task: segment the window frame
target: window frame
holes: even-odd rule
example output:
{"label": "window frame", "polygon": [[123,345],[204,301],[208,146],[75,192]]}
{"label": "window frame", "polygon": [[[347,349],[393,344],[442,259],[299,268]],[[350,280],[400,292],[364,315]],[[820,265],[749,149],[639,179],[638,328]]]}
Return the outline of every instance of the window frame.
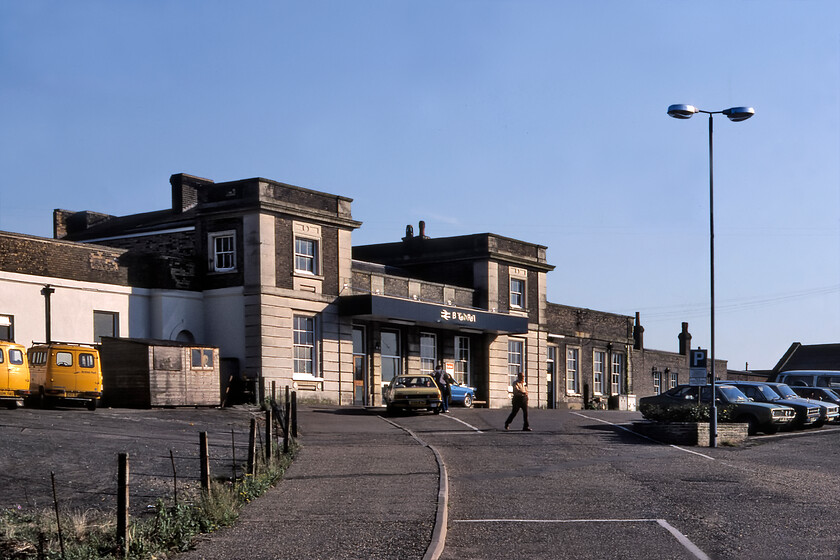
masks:
{"label": "window frame", "polygon": [[[119,313],[110,311],[98,310],[93,310],[94,339],[97,343],[101,343],[102,336],[108,336],[118,338],[119,336]],[[102,319],[108,318],[110,316],[112,329],[111,330],[111,335],[99,334],[96,324],[101,323]],[[98,317],[101,321],[96,321]]]}
{"label": "window frame", "polygon": [[509,388],[511,392],[519,373],[524,373],[526,370],[525,358],[526,354],[526,339],[511,337],[508,340],[508,366]]}
{"label": "window frame", "polygon": [[[214,369],[214,353],[212,348],[202,347],[190,347],[190,369],[195,370],[210,370]],[[209,355],[209,361],[207,365],[204,364],[203,357]],[[196,352],[198,352],[198,356],[200,360],[199,364],[196,366]]]}
{"label": "window frame", "polygon": [[471,366],[470,357],[471,348],[470,347],[470,337],[456,334],[454,342],[455,377],[458,382],[470,387]]}
{"label": "window frame", "polygon": [[580,348],[569,346],[566,349],[566,365],[565,369],[566,395],[580,395]]}
{"label": "window frame", "polygon": [[623,377],[625,369],[625,355],[622,353],[613,353],[611,357],[611,363],[610,370],[611,374],[610,381],[610,390],[612,395],[617,395],[621,394]]}
{"label": "window frame", "polygon": [[[237,271],[237,239],[235,230],[226,230],[224,231],[212,232],[208,233],[208,254],[210,262],[210,271],[213,273],[229,273]],[[220,251],[217,245],[217,241],[222,240],[230,237],[230,248]],[[220,258],[230,257],[230,267],[220,266]]]}
{"label": "window frame", "polygon": [[8,314],[0,314],[0,332],[3,332],[4,329],[7,329],[8,333],[6,338],[0,335],[0,340],[10,342],[14,342],[14,315]]}
{"label": "window frame", "polygon": [[593,350],[593,395],[603,395],[604,382],[606,370],[607,352],[603,350]]}
{"label": "window frame", "polygon": [[[392,379],[402,374],[402,354],[403,350],[402,346],[401,333],[400,329],[382,328],[379,334],[379,347],[380,369],[380,382],[383,388],[390,383]],[[384,334],[393,335],[396,345],[396,354],[385,354],[382,339]],[[394,367],[393,377],[386,380],[383,375],[384,373],[384,364],[387,359]]]}
{"label": "window frame", "polygon": [[435,368],[437,360],[437,334],[429,332],[420,332],[420,374],[434,375]]}
{"label": "window frame", "polygon": [[[317,350],[318,346],[317,318],[311,315],[295,313],[292,318],[292,340],[293,352],[292,359],[293,363],[292,367],[293,379],[321,379]],[[305,322],[306,328],[300,328],[301,322]],[[299,368],[300,364],[304,365],[303,372]],[[309,371],[305,370],[307,364]]]}
{"label": "window frame", "polygon": [[[527,282],[525,278],[512,277],[509,282],[510,298],[510,309],[522,310],[526,309],[526,296]],[[517,289],[514,288],[514,283],[518,284]]]}
{"label": "window frame", "polygon": [[[295,273],[310,276],[320,276],[320,239],[298,235],[295,235],[293,245],[294,243],[293,265]],[[312,254],[301,252],[298,245],[300,243],[311,243]],[[309,267],[299,267],[299,260],[309,264]]]}

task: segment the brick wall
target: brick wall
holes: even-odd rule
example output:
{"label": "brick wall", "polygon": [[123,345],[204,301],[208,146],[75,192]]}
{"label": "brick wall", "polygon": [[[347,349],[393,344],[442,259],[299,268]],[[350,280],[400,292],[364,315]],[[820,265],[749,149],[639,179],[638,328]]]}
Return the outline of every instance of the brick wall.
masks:
{"label": "brick wall", "polygon": [[119,285],[128,285],[128,270],[122,263],[124,251],[96,245],[88,245],[10,233],[0,231],[0,270],[17,273]]}

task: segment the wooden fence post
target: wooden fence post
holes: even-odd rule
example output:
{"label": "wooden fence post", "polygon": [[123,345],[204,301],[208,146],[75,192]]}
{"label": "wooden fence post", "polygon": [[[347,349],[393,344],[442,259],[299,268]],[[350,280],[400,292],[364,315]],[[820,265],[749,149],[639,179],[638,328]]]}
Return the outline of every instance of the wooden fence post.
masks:
{"label": "wooden fence post", "polygon": [[265,453],[266,465],[270,462],[272,455],[272,410],[268,409],[265,413],[265,428],[266,444]]}
{"label": "wooden fence post", "polygon": [[289,385],[285,386],[285,412],[284,410],[285,421],[284,425],[285,427],[284,431],[283,452],[286,455],[289,451],[290,422],[291,402],[291,393]]}
{"label": "wooden fence post", "polygon": [[297,438],[298,436],[297,408],[297,404],[296,391],[292,391],[291,396],[291,423],[292,437]]}
{"label": "wooden fence post", "polygon": [[127,558],[130,544],[128,540],[129,514],[129,455],[121,452],[118,456],[118,481],[117,504],[117,539],[120,550],[123,556]]}
{"label": "wooden fence post", "polygon": [[210,488],[210,478],[209,457],[207,432],[200,432],[200,457],[201,479],[201,488],[204,490],[209,492]]}
{"label": "wooden fence post", "polygon": [[257,473],[255,471],[256,453],[256,440],[257,434],[256,419],[252,418],[250,421],[248,450],[247,469],[247,473],[253,476]]}
{"label": "wooden fence post", "polygon": [[177,473],[176,466],[174,460],[174,455],[172,449],[170,449],[170,457],[173,474],[173,481],[174,503],[177,508],[178,503],[177,480]]}

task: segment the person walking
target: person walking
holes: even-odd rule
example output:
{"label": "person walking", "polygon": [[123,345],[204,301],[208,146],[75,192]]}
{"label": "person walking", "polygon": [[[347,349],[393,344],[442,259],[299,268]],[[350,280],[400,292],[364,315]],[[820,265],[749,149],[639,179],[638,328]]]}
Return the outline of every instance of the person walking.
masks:
{"label": "person walking", "polygon": [[442,413],[449,413],[449,403],[451,396],[449,381],[448,376],[443,370],[440,362],[434,370],[434,378],[441,393],[441,398],[442,402],[441,409]]}
{"label": "person walking", "polygon": [[527,403],[528,405],[528,390],[524,380],[524,373],[520,372],[517,376],[517,379],[513,386],[512,405],[512,410],[505,422],[504,426],[505,430],[509,430],[509,426],[521,408],[523,415],[523,431],[532,431],[529,425]]}

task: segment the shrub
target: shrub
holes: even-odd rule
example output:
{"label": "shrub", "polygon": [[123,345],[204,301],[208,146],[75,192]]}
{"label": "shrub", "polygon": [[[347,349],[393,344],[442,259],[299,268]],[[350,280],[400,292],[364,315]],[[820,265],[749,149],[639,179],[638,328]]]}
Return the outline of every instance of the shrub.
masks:
{"label": "shrub", "polygon": [[[662,407],[658,405],[642,404],[640,407],[640,411],[644,417],[653,420],[664,422],[708,422],[710,419],[710,407],[705,404],[691,404],[683,406]],[[717,418],[718,422],[728,422],[732,420],[732,407],[728,405],[727,406],[717,407]]]}

